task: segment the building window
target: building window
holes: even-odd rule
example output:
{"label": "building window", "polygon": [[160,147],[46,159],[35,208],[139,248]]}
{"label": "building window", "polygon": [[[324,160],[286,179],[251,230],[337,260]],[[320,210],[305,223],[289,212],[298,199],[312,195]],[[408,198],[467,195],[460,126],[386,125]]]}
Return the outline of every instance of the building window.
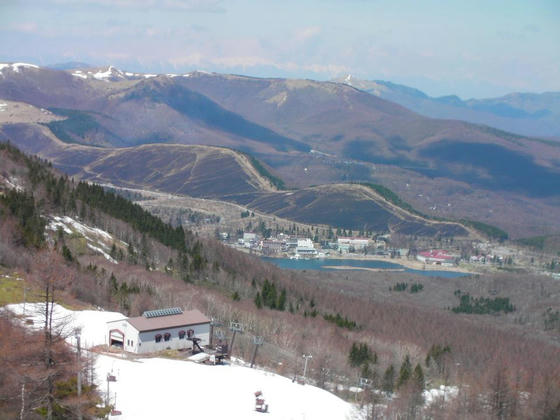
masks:
{"label": "building window", "polygon": [[180,339],[184,339],[186,335],[186,332],[183,330],[181,330],[181,332],[180,330],[178,334],[179,338]]}
{"label": "building window", "polygon": [[162,336],[161,334],[157,334],[155,337],[155,342],[157,343],[161,342]]}
{"label": "building window", "polygon": [[169,333],[165,333],[164,336],[164,341],[169,341],[171,337],[171,334]]}
{"label": "building window", "polygon": [[133,346],[133,340],[130,341],[130,346]]}

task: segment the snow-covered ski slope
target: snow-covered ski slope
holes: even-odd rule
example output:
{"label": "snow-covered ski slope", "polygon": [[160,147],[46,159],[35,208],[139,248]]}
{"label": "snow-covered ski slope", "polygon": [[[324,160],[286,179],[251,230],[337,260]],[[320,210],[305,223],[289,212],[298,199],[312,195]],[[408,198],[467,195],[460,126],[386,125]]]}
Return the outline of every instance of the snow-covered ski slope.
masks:
{"label": "snow-covered ski slope", "polygon": [[[322,389],[308,385],[300,385],[288,378],[265,371],[232,364],[217,366],[203,365],[188,361],[159,358],[130,359],[102,354],[97,357],[95,372],[99,388],[104,394],[107,389],[107,374],[111,373],[117,377],[117,382],[110,382],[109,394],[112,402],[122,414],[110,418],[125,420],[212,419],[315,420],[343,420],[359,418],[358,413],[353,405]],[[125,318],[121,313],[90,310],[84,311],[72,311],[55,304],[53,322],[64,324],[63,332],[70,344],[75,344],[74,330],[80,328],[83,347],[88,348],[105,342],[105,326],[107,321]],[[33,320],[33,328],[42,328],[43,305],[39,303],[27,303],[24,317]],[[255,391],[261,391],[269,408],[269,413],[255,412]],[[16,315],[23,316],[23,303],[6,307]]]}
{"label": "snow-covered ski slope", "polygon": [[[352,405],[324,390],[308,385],[300,385],[287,378],[265,371],[234,365],[211,366],[176,360],[157,358],[135,361],[121,360],[107,356],[100,356],[97,361],[96,369],[101,389],[106,390],[106,382],[102,381],[111,370],[118,380],[110,383],[110,399],[123,414],[114,418],[135,420],[152,419],[251,419],[274,420],[284,419],[303,420],[353,419],[357,413]],[[269,413],[255,412],[255,391],[261,391],[269,408]]]}

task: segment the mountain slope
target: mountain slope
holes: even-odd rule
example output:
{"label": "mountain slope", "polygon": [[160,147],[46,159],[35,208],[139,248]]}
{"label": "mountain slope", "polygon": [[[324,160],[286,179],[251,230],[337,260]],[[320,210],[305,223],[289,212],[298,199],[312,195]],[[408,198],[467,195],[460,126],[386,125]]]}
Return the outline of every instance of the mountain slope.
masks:
{"label": "mountain slope", "polygon": [[[519,401],[520,417],[529,417],[537,411],[551,418],[558,417],[558,364],[559,350],[552,331],[546,332],[541,319],[545,307],[553,316],[557,308],[558,283],[549,278],[514,274],[448,279],[423,278],[424,292],[411,294],[391,290],[396,281],[416,281],[412,274],[386,273],[338,273],[284,272],[255,258],[164,224],[135,205],[98,187],[78,184],[58,174],[38,159],[25,157],[11,146],[0,145],[0,232],[1,285],[13,273],[20,273],[15,284],[18,290],[29,287],[27,297],[29,303],[46,278],[57,283],[55,299],[68,298],[73,305],[87,303],[135,316],[148,309],[179,306],[199,309],[223,323],[219,330],[228,336],[230,320],[245,325],[245,334],[237,334],[233,353],[248,361],[254,352],[253,336],[263,337],[264,343],[256,362],[292,377],[301,372],[301,353],[313,353],[313,358],[307,372],[310,380],[335,390],[355,386],[357,369],[348,357],[358,345],[375,358],[375,368],[381,373],[403,362],[422,365],[443,342],[452,349],[444,374],[434,363],[423,372],[428,383],[450,381],[459,388],[458,401],[467,401],[474,412],[490,418],[494,413],[487,402],[494,395],[497,374],[508,393],[533,396]],[[92,229],[110,231],[115,241],[116,263],[89,250],[77,234],[62,229],[49,233],[48,240],[38,247],[21,245],[19,228],[28,225],[30,212],[36,218],[56,214],[80,219]],[[517,310],[513,314],[459,315],[447,309],[457,303],[456,289],[484,298],[489,284],[498,296],[511,296]],[[11,357],[2,357],[3,371],[16,372],[0,390],[4,409],[9,403],[9,417],[19,416],[19,396],[24,374],[29,376],[29,366],[10,366]],[[398,398],[380,396],[389,413],[406,414],[412,402],[400,388]],[[260,308],[256,302],[268,287],[270,294],[284,296],[283,305]],[[437,411],[448,417],[456,413],[456,405],[438,405]],[[46,376],[25,377],[27,397],[33,389],[29,385]],[[419,407],[419,416],[429,416],[433,409]],[[6,333],[0,336],[10,343],[19,336]],[[21,346],[29,346],[29,338],[22,337]],[[359,328],[347,328],[344,324],[357,324]],[[217,365],[212,371],[218,372],[223,369]],[[520,316],[529,321],[519,324]],[[331,319],[343,320],[342,326]],[[248,403],[246,413],[254,407]],[[87,147],[71,145],[74,149]]]}
{"label": "mountain slope", "polygon": [[[484,221],[509,229],[537,214],[538,232],[531,227],[519,235],[541,234],[552,226],[558,228],[553,216],[560,194],[560,145],[554,142],[525,137],[461,121],[426,118],[391,102],[344,84],[304,80],[266,79],[195,72],[184,75],[142,75],[129,73],[110,67],[77,74],[33,67],[3,67],[0,79],[0,98],[50,109],[58,120],[47,123],[51,133],[42,131],[42,136],[56,136],[65,141],[106,147],[166,143],[217,145],[251,153],[269,166],[290,185],[299,187],[351,181],[380,183],[388,186],[425,213],[446,207],[457,213],[442,216],[480,219],[479,208],[488,207],[486,197],[495,195],[513,215],[504,220],[491,209],[484,213]],[[37,128],[8,127],[4,125],[4,136],[19,144],[26,143],[29,151],[42,147],[31,140],[37,133]],[[79,151],[76,163],[69,158],[58,158],[58,163],[73,174],[88,164],[91,155],[74,148],[71,153]],[[453,207],[447,196],[461,196],[466,187],[471,192],[463,207]],[[419,195],[437,197],[437,201],[424,204]],[[136,182],[143,180],[144,175],[139,175]],[[438,194],[443,189],[447,195]]]}
{"label": "mountain slope", "polygon": [[[3,130],[13,137],[21,138],[26,135],[19,130],[35,133],[27,143],[35,146],[23,150],[33,151],[52,161],[54,165],[80,179],[125,187],[156,190],[162,192],[229,201],[269,214],[308,224],[323,224],[335,227],[382,232],[397,232],[408,235],[427,236],[468,236],[469,232],[461,224],[434,222],[390,203],[372,189],[358,185],[343,184],[304,188],[294,191],[278,191],[269,178],[264,177],[255,165],[257,161],[244,154],[229,149],[196,145],[172,145],[162,144],[138,146],[133,148],[103,149],[79,145],[67,145],[54,138],[48,136],[48,129],[38,126],[31,130],[29,126],[9,126]],[[45,146],[36,148],[41,143]]]}
{"label": "mountain slope", "polygon": [[430,97],[419,90],[385,81],[368,81],[357,79],[349,75],[333,80],[339,83],[343,83],[372,94],[378,97],[395,102],[423,115],[434,118],[457,119],[479,124],[483,124],[521,135],[537,137],[553,137],[560,138],[560,92],[547,92],[539,94],[529,93],[514,93],[495,98],[462,100],[456,96]]}

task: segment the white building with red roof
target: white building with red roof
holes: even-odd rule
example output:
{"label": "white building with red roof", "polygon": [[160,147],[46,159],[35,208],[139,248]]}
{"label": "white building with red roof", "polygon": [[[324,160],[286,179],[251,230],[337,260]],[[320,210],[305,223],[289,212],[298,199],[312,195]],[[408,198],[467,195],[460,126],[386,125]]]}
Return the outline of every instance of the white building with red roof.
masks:
{"label": "white building with red roof", "polygon": [[170,349],[185,349],[192,348],[193,344],[192,338],[198,338],[200,347],[209,343],[210,319],[197,310],[184,311],[180,308],[169,308],[143,312],[142,316],[128,318],[112,321],[107,323],[106,343],[110,346],[117,346],[128,352],[139,353],[150,353]]}
{"label": "white building with red roof", "polygon": [[423,251],[418,253],[416,259],[426,264],[445,265],[454,265],[456,257],[450,254],[445,250],[432,250],[428,251]]}

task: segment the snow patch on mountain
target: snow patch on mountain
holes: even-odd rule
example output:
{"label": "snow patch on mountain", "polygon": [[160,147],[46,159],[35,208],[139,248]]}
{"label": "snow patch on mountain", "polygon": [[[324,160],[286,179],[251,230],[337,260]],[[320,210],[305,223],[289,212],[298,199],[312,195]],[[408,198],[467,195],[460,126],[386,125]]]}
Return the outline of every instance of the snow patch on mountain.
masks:
{"label": "snow patch on mountain", "polygon": [[4,76],[3,75],[2,70],[7,69],[11,69],[14,73],[19,73],[21,69],[28,68],[39,69],[39,66],[33,64],[23,63],[17,62],[19,63],[0,63],[0,75]]}
{"label": "snow patch on mountain", "polygon": [[436,388],[430,389],[423,391],[423,395],[426,407],[427,407],[436,402],[442,400],[448,400],[457,396],[459,389],[455,386],[447,386],[441,385],[440,388]]}
{"label": "snow patch on mountain", "polygon": [[93,78],[94,78],[98,80],[103,80],[108,81],[111,79],[124,79],[126,78],[123,72],[120,70],[112,66],[109,66],[106,71],[99,71],[95,73],[93,73]]}
{"label": "snow patch on mountain", "polygon": [[77,70],[72,73],[72,76],[78,77],[83,79],[87,79],[88,78],[87,74],[84,74],[81,70]]}
{"label": "snow patch on mountain", "polygon": [[103,250],[100,248],[95,246],[88,242],[87,245],[87,247],[101,254],[109,261],[115,264],[117,264],[119,263]]}
{"label": "snow patch on mountain", "polygon": [[110,250],[113,243],[118,242],[124,246],[128,246],[125,242],[117,240],[117,239],[107,232],[98,228],[88,226],[68,216],[61,217],[59,216],[51,216],[51,219],[46,229],[56,232],[60,227],[67,235],[78,233],[86,239],[88,248],[100,254],[109,261],[115,264],[119,263],[109,255],[108,251]]}
{"label": "snow patch on mountain", "polygon": [[10,189],[14,189],[19,192],[21,192],[25,190],[25,189],[21,183],[21,181],[18,177],[14,176],[8,176],[6,177],[0,174],[0,185],[2,185],[6,188]]}
{"label": "snow patch on mountain", "polygon": [[[53,306],[53,329],[62,335],[69,344],[75,344],[75,331],[80,330],[82,339],[82,345],[85,349],[100,345],[105,344],[106,340],[106,323],[112,321],[118,320],[127,318],[122,313],[96,310],[73,311],[55,303]],[[6,305],[5,308],[20,318],[20,321],[27,327],[35,329],[42,329],[44,326],[44,317],[45,305],[43,301],[36,303],[16,304]]]}

